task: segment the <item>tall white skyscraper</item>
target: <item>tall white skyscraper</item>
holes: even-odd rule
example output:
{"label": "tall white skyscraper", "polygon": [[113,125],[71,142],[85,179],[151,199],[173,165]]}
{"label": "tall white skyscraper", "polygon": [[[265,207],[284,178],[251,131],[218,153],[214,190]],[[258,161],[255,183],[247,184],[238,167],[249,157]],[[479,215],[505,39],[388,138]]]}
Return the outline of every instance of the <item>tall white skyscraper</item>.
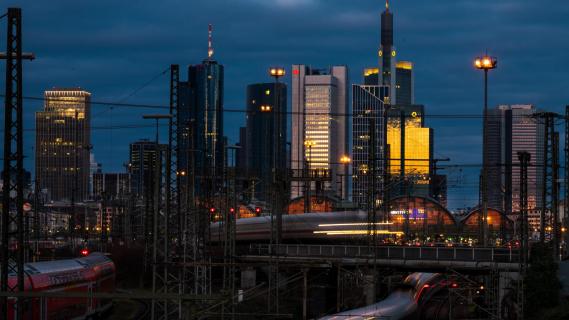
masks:
{"label": "tall white skyscraper", "polygon": [[[345,165],[340,163],[342,156],[349,155],[349,132],[348,128],[349,120],[347,116],[349,112],[348,72],[346,66],[334,66],[329,69],[316,69],[303,65],[292,65],[292,131],[291,154],[291,169],[299,172],[304,169],[306,164],[310,169],[318,169],[329,170],[333,181],[325,187],[339,197],[347,199],[349,194],[349,179]],[[303,195],[304,182],[292,181],[291,186],[291,197],[295,198]],[[309,141],[310,147],[304,145]]]}

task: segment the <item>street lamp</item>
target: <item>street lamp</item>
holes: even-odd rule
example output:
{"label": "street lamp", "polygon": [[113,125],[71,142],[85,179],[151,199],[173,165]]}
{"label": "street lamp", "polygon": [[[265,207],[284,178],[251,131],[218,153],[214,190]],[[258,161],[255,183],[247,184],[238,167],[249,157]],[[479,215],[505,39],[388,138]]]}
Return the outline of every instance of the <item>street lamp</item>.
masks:
{"label": "street lamp", "polygon": [[[340,192],[341,196],[342,201],[343,200],[345,199],[344,194],[344,186],[343,188],[344,181],[349,174],[349,165],[351,162],[351,160],[349,156],[348,155],[344,155],[340,158],[340,162],[343,166],[344,164],[344,174],[342,175]],[[348,191],[347,188],[348,190],[347,180],[346,182],[346,191]]]}
{"label": "street lamp", "polygon": [[270,75],[277,78],[285,76],[286,72],[284,68],[280,67],[271,67],[269,71]]}
{"label": "street lamp", "polygon": [[486,55],[475,58],[474,65],[475,68],[484,71],[484,100],[483,123],[483,154],[482,177],[482,215],[479,215],[479,223],[483,245],[487,246],[488,242],[487,235],[488,196],[488,185],[487,160],[487,153],[486,149],[487,145],[487,123],[488,101],[488,71],[497,68],[497,58]]}
{"label": "street lamp", "polygon": [[312,164],[312,146],[313,148],[316,144],[315,141],[311,140],[305,140],[304,142],[304,146],[308,148],[309,151],[307,159],[307,163],[309,164],[309,168]]}
{"label": "street lamp", "polygon": [[[284,77],[286,73],[284,68],[278,67],[271,67],[269,70],[269,75],[274,78],[274,106],[266,105],[261,107],[261,112],[272,112],[271,120],[273,124],[273,152],[272,156],[273,172],[273,184],[274,200],[271,210],[271,243],[281,244],[282,224],[282,217],[284,205],[283,195],[286,194],[285,184],[280,183],[286,179],[284,172],[285,166],[283,159],[285,159],[286,147],[285,142],[281,141],[284,137],[284,132],[285,128],[282,121],[283,113],[287,109],[280,106],[280,100],[279,78]],[[273,226],[274,224],[273,220],[276,215],[276,231]]]}
{"label": "street lamp", "polygon": [[305,148],[308,148],[308,156],[305,155],[305,163],[304,168],[305,172],[303,174],[303,178],[308,180],[303,181],[305,185],[304,200],[304,212],[307,213],[311,211],[311,197],[312,181],[311,177],[312,177],[311,173],[312,153],[312,147],[316,145],[315,141],[307,139],[304,143]]}

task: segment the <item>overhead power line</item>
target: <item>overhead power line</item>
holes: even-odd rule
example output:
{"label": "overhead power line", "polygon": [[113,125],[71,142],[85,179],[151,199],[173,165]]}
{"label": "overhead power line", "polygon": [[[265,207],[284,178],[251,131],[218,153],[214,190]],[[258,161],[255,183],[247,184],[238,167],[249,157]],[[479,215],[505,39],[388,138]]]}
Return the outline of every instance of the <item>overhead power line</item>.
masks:
{"label": "overhead power line", "polygon": [[[166,105],[156,104],[126,103],[122,102],[96,101],[90,101],[90,104],[96,106],[113,106],[118,108],[151,109],[169,109],[170,107]],[[434,119],[482,119],[484,115],[480,114],[423,114],[422,117]],[[288,115],[327,115],[331,117],[348,117],[367,116],[363,113],[359,114],[353,113],[333,113],[311,112],[303,112],[283,111],[277,113]],[[223,113],[246,113],[250,114],[257,113],[261,113],[261,111],[251,111],[241,108],[229,108],[227,107],[222,110]],[[23,100],[41,101],[45,101],[45,97],[39,97],[25,96]],[[539,120],[534,118],[533,114],[529,114],[527,115],[512,115],[513,118],[519,118]],[[487,115],[488,118],[501,118],[501,115]],[[59,99],[49,98],[48,100],[57,102]],[[565,119],[564,116],[559,115],[557,119]],[[215,111],[215,109],[207,109],[204,111]],[[62,99],[61,102],[69,102]],[[0,97],[4,97],[4,95],[0,95]]]}

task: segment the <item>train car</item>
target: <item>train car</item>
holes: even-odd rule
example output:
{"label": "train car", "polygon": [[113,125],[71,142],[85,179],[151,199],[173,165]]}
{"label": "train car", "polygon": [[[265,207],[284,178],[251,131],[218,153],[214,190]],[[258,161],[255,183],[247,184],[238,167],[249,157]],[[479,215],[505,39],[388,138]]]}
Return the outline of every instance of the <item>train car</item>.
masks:
{"label": "train car", "polygon": [[439,281],[440,275],[435,273],[413,273],[404,280],[402,286],[396,290],[385,299],[377,303],[364,307],[347,311],[333,315],[321,318],[320,320],[354,320],[387,319],[393,320],[406,319],[412,319],[417,311],[418,301],[421,297],[425,289]]}
{"label": "train car", "polygon": [[[102,292],[113,292],[115,281],[115,265],[108,257],[100,253],[94,253],[86,257],[73,259],[28,263],[24,266],[25,290],[39,292],[81,292],[85,293]],[[26,299],[23,319],[57,320],[76,319],[85,319],[103,313],[112,307],[112,301],[86,298],[62,298],[43,297]],[[9,320],[15,319],[14,309],[15,299],[11,298],[9,302]],[[9,278],[9,283],[15,284],[17,275],[13,274]]]}
{"label": "train car", "polygon": [[[325,242],[329,241],[362,239],[367,235],[368,231],[367,221],[368,217],[367,212],[361,211],[347,211],[343,212],[311,213],[292,215],[282,215],[282,237],[284,241],[293,242],[304,240],[320,241]],[[266,216],[252,218],[240,219],[236,220],[236,240],[243,242],[252,241],[261,242],[270,240],[271,217]],[[218,242],[222,241],[224,236],[222,223],[216,222],[210,225],[210,241],[214,242]],[[376,229],[378,233],[393,235],[402,233],[391,229],[391,223],[376,223]]]}

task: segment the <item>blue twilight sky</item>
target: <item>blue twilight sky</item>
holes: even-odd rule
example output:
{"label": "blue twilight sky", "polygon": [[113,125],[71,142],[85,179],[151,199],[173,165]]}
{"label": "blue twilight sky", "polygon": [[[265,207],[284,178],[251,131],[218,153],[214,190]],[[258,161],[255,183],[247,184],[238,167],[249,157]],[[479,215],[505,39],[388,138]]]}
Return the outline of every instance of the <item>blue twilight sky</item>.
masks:
{"label": "blue twilight sky", "polygon": [[[246,84],[267,81],[266,70],[269,66],[300,63],[323,67],[336,64],[348,64],[352,83],[360,83],[362,68],[376,64],[379,39],[379,16],[385,4],[380,0],[168,0],[157,1],[81,0],[20,1],[4,0],[1,7],[18,6],[23,8],[25,51],[34,51],[37,60],[25,64],[24,96],[41,97],[44,89],[79,86],[91,92],[93,101],[123,102],[168,105],[168,73],[156,78],[172,63],[181,64],[185,79],[185,66],[198,63],[207,55],[207,23],[214,24],[215,58],[225,65],[225,107],[243,110]],[[482,114],[482,73],[472,69],[472,59],[486,50],[499,58],[499,68],[491,73],[490,105],[503,104],[530,103],[547,110],[562,112],[569,99],[568,81],[569,75],[569,2],[565,0],[395,0],[390,4],[395,16],[395,43],[399,59],[414,61],[416,102],[425,104],[427,114]],[[481,119],[441,119],[427,118],[427,124],[435,129],[435,156],[450,157],[455,167],[449,169],[449,207],[473,206],[477,200],[477,164],[481,163]],[[153,137],[153,128],[123,129],[125,125],[145,124],[140,115],[150,110],[93,105],[92,138],[96,160],[102,163],[104,171],[119,171],[128,159],[128,144],[138,139]],[[33,171],[34,113],[43,107],[40,101],[26,100],[25,111],[27,168]],[[238,128],[244,124],[244,114],[230,113],[225,116],[225,131],[232,144],[236,141]],[[0,44],[5,44],[5,19],[0,21]],[[152,79],[156,79],[135,94],[131,94]],[[5,87],[2,75],[0,87]]]}

